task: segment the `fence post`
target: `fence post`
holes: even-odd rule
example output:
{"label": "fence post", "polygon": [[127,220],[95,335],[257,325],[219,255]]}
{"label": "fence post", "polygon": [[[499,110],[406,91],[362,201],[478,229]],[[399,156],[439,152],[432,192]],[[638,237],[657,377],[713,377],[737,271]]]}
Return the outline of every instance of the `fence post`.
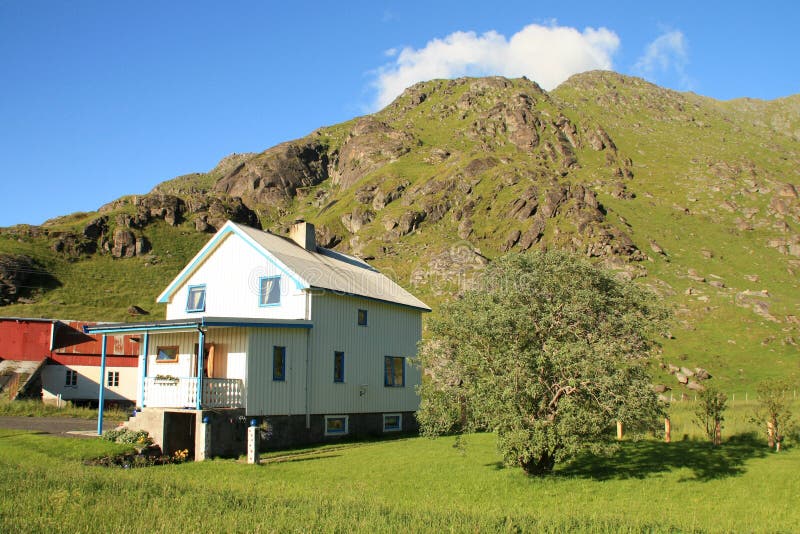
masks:
{"label": "fence post", "polygon": [[669,417],[665,418],[665,442],[667,443],[671,443],[671,423]]}

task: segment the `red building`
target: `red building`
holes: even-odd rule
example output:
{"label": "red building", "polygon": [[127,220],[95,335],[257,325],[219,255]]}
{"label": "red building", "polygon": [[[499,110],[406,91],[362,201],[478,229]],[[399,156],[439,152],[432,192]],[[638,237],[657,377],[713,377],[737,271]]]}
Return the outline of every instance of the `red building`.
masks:
{"label": "red building", "polygon": [[[98,396],[102,337],[83,334],[82,326],[98,324],[81,321],[26,318],[0,317],[0,390],[23,397],[40,398],[46,402],[72,401],[78,404],[96,404]],[[137,337],[129,335],[107,336],[106,347],[106,376],[102,378],[106,389],[105,397],[109,404],[134,404],[139,380],[137,372],[139,346]]]}

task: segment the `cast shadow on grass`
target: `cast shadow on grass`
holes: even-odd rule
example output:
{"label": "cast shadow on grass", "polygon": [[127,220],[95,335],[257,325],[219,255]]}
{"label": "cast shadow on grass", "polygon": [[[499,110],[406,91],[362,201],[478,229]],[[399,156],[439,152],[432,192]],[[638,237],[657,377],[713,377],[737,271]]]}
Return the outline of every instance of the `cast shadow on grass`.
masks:
{"label": "cast shadow on grass", "polygon": [[260,462],[263,464],[293,463],[313,461],[326,459],[337,458],[341,456],[340,454],[316,454],[312,456],[294,457],[281,457],[265,459]]}
{"label": "cast shadow on grass", "polygon": [[734,435],[720,446],[714,447],[707,441],[686,440],[667,443],[649,440],[623,443],[617,454],[609,458],[599,457],[587,454],[583,455],[556,471],[555,476],[585,478],[599,480],[642,478],[682,468],[690,469],[694,476],[683,478],[679,481],[705,481],[743,475],[745,471],[745,463],[752,459],[764,457],[770,452],[764,440],[754,433]]}

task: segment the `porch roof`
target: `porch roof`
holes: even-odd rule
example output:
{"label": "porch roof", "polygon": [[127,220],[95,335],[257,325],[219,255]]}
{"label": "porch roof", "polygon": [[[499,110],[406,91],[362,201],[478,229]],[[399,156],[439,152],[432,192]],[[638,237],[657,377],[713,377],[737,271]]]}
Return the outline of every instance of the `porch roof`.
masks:
{"label": "porch roof", "polygon": [[313,328],[313,323],[309,320],[272,319],[219,317],[200,317],[189,319],[180,319],[127,323],[101,323],[94,325],[85,325],[82,330],[87,334],[114,334],[136,332],[171,331],[190,331],[207,328],[243,327],[264,328]]}

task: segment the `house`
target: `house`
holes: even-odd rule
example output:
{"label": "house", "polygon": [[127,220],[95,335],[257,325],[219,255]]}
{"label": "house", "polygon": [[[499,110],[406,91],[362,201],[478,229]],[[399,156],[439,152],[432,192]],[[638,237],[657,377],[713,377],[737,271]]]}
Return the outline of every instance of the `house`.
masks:
{"label": "house", "polygon": [[[101,340],[99,336],[90,336],[83,333],[83,326],[96,324],[82,321],[32,318],[0,317],[0,390],[14,398],[41,398],[44,402],[55,403],[69,401],[79,405],[96,405],[98,397],[101,357]],[[135,338],[129,335],[115,335],[106,338],[107,365],[103,375],[106,391],[105,405],[134,406],[138,377],[137,371],[139,347]]]}
{"label": "house", "polygon": [[221,228],[157,298],[167,305],[166,321],[88,326],[86,333],[112,335],[137,333],[141,338],[137,406],[142,410],[127,425],[147,430],[166,453],[185,448],[195,452],[195,456],[239,454],[244,451],[245,427],[254,421],[262,426],[267,448],[329,440],[345,436],[361,436],[414,430],[421,371],[412,364],[421,334],[421,316],[431,308],[360,259],[316,246],[313,224],[301,222],[292,227],[289,238],[229,222]]}

